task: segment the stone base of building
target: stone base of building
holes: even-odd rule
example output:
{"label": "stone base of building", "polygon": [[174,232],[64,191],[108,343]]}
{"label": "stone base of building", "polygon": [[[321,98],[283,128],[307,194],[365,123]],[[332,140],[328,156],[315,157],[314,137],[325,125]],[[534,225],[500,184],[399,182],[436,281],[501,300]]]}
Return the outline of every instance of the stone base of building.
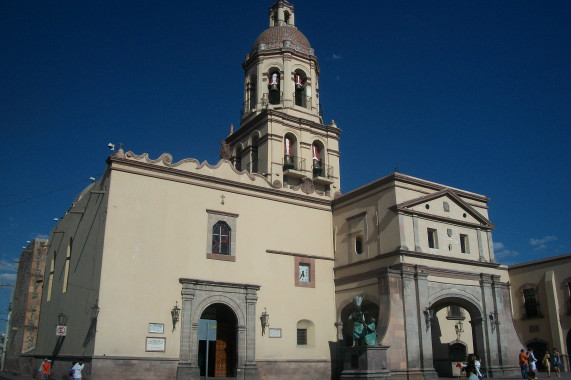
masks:
{"label": "stone base of building", "polygon": [[366,346],[362,347],[349,347],[343,348],[344,356],[344,368],[341,374],[340,378],[344,380],[369,379],[378,380],[387,380],[391,379],[391,373],[387,367],[386,351],[389,346]]}
{"label": "stone base of building", "polygon": [[391,380],[437,380],[439,377],[437,372],[433,369],[422,369],[414,368],[416,369],[402,370],[391,370]]}
{"label": "stone base of building", "polygon": [[491,366],[485,369],[487,372],[487,376],[491,378],[498,377],[521,377],[521,370],[519,366]]}
{"label": "stone base of building", "polygon": [[258,374],[260,380],[290,380],[294,379],[315,380],[331,379],[331,361],[327,360],[262,360],[257,362]]}
{"label": "stone base of building", "polygon": [[87,377],[91,380],[103,380],[119,378],[127,380],[131,379],[135,380],[168,379],[175,379],[177,374],[177,369],[178,359],[164,359],[140,357],[106,357],[93,357],[91,360],[91,374]]}

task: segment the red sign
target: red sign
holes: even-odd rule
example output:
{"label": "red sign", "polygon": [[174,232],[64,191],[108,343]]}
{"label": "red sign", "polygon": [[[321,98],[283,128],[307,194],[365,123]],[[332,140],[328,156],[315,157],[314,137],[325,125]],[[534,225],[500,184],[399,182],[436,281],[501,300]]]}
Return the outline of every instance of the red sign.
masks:
{"label": "red sign", "polygon": [[67,328],[66,326],[57,326],[56,329],[56,336],[66,336],[66,332]]}

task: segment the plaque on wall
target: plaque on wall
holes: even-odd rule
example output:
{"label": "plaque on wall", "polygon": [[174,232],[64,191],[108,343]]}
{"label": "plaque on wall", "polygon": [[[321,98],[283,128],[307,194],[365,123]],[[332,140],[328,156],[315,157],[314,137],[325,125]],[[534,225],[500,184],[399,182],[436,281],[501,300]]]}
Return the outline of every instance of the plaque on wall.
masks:
{"label": "plaque on wall", "polygon": [[166,338],[147,337],[146,340],[146,351],[149,352],[164,352],[165,350]]}
{"label": "plaque on wall", "polygon": [[149,325],[148,332],[151,333],[163,334],[164,332],[164,324],[160,323],[149,323]]}
{"label": "plaque on wall", "polygon": [[269,331],[269,337],[272,338],[281,338],[281,328],[270,328]]}
{"label": "plaque on wall", "polygon": [[529,328],[529,332],[536,333],[540,331],[539,325],[530,325]]}

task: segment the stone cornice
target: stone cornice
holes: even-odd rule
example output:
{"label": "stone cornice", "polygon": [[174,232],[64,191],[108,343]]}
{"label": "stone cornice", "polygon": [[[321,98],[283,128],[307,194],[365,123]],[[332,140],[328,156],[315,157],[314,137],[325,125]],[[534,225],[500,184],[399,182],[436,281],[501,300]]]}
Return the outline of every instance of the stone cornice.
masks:
{"label": "stone cornice", "polygon": [[364,195],[370,192],[376,191],[379,187],[393,183],[396,188],[396,182],[401,182],[423,187],[429,189],[437,191],[448,189],[452,190],[457,196],[481,202],[487,203],[490,199],[484,196],[478,194],[472,193],[442,185],[399,173],[395,172],[349,192],[335,199],[333,203],[333,207],[343,207],[346,203],[350,202],[354,199]]}
{"label": "stone cornice", "polygon": [[[416,273],[420,269],[422,273],[431,276],[473,280],[478,281],[482,279],[482,276],[489,276],[490,279],[500,279],[495,275],[485,275],[480,272],[474,272],[474,268],[484,268],[491,269],[499,267],[499,264],[461,259],[450,258],[410,251],[398,250],[369,259],[341,266],[334,268],[334,272],[337,273],[342,270],[353,267],[362,266],[367,267],[376,262],[392,257],[401,255],[411,257],[421,258],[430,260],[433,264],[431,265],[423,264],[422,266],[413,264],[401,264],[391,265],[388,269],[396,269],[400,270],[401,267],[405,268],[407,272],[410,272],[414,266]],[[375,277],[381,268],[377,268],[372,270],[357,274],[338,278],[335,281],[336,285],[341,285],[357,281]],[[459,263],[467,265],[470,271],[463,271],[447,269],[441,263],[444,262]]]}

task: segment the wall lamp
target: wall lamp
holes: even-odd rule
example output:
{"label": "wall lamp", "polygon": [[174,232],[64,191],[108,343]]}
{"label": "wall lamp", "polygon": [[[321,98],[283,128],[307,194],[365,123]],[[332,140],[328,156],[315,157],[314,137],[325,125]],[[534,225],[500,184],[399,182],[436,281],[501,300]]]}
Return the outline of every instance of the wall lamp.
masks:
{"label": "wall lamp", "polygon": [[173,331],[175,330],[176,324],[179,320],[180,312],[181,309],[178,306],[178,302],[176,301],[175,305],[171,310],[171,314],[173,326]]}
{"label": "wall lamp", "polygon": [[260,317],[260,318],[262,329],[262,335],[264,335],[266,327],[269,326],[269,312],[268,314],[265,307],[264,309],[264,313],[263,311]]}
{"label": "wall lamp", "polygon": [[61,311],[58,315],[58,322],[60,326],[65,326],[67,318],[67,316],[62,312]]}
{"label": "wall lamp", "polygon": [[100,309],[98,305],[98,301],[97,299],[95,303],[91,308],[91,316],[93,320],[97,319]]}
{"label": "wall lamp", "polygon": [[490,312],[489,314],[489,318],[491,326],[491,329],[492,335],[497,328],[497,327],[500,323],[498,317],[498,313],[496,312]]}
{"label": "wall lamp", "polygon": [[423,312],[425,318],[426,328],[427,333],[430,329],[432,320],[434,317],[434,313],[433,309],[429,308],[425,308],[425,309]]}
{"label": "wall lamp", "polygon": [[457,340],[460,340],[461,335],[464,331],[463,327],[463,323],[462,320],[459,320],[455,325],[455,329],[457,336]]}

